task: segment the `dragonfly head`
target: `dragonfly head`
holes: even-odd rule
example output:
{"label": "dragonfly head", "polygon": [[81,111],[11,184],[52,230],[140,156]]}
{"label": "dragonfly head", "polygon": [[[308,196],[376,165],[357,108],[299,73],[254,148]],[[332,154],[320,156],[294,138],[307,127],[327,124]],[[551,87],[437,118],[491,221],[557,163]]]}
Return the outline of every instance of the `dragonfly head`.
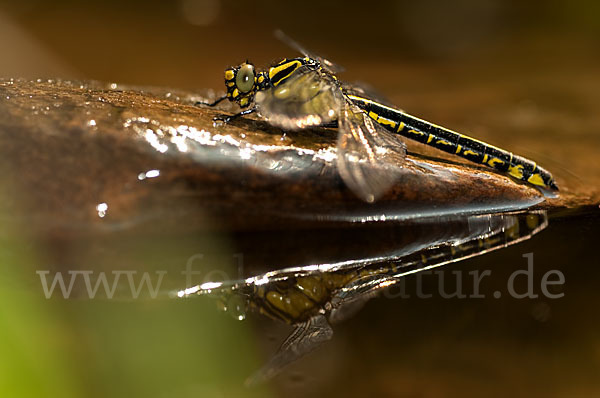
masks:
{"label": "dragonfly head", "polygon": [[264,72],[256,72],[254,65],[247,61],[241,65],[225,70],[225,82],[227,90],[227,98],[231,101],[235,101],[242,109],[253,103],[255,93],[266,88],[268,83],[268,75]]}

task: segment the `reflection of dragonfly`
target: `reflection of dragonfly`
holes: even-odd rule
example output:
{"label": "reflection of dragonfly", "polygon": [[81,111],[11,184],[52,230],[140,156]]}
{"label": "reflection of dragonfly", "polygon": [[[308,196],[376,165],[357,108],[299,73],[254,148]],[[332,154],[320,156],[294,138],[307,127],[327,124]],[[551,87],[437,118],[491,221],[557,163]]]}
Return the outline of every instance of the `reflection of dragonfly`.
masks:
{"label": "reflection of dragonfly", "polygon": [[[505,214],[463,217],[446,221],[447,228],[439,229],[439,220],[410,226],[408,234],[415,242],[403,242],[404,246],[376,257],[331,264],[321,264],[283,269],[236,281],[209,282],[177,292],[176,296],[209,295],[220,300],[224,308],[237,318],[243,319],[248,308],[272,318],[293,325],[294,330],[271,359],[251,380],[257,381],[271,377],[277,373],[286,365],[304,355],[332,337],[333,331],[330,324],[347,318],[359,310],[364,303],[385,288],[395,285],[405,276],[482,254],[517,243],[529,238],[547,226],[546,212],[527,212],[519,214]],[[450,224],[455,226],[455,232],[450,232]]]}
{"label": "reflection of dragonfly", "polygon": [[558,190],[551,174],[531,161],[496,147],[425,121],[366,97],[362,90],[339,81],[334,74],[341,69],[329,61],[310,53],[279,32],[280,37],[303,54],[303,58],[285,59],[265,71],[256,72],[253,64],[247,62],[225,71],[226,95],[207,105],[213,106],[226,99],[236,102],[244,111],[221,119],[227,122],[237,117],[257,111],[272,124],[287,129],[299,129],[311,126],[337,126],[339,130],[338,141],[338,168],[346,184],[360,197],[372,202],[397,180],[405,157],[405,145],[399,140],[400,135],[505,173],[519,180],[544,189]]}

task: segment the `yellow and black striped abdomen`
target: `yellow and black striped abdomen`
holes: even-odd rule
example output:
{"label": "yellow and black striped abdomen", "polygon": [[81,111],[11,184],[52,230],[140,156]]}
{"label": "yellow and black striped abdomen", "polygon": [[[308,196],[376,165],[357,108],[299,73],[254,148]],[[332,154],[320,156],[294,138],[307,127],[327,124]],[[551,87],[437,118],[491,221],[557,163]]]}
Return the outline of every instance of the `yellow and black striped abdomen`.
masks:
{"label": "yellow and black striped abdomen", "polygon": [[539,166],[534,162],[478,140],[433,124],[372,100],[354,95],[348,95],[354,104],[360,107],[374,120],[388,130],[430,146],[434,147],[448,153],[454,154],[470,161],[490,167],[500,172],[507,173],[517,179],[545,189],[558,190],[551,174]]}

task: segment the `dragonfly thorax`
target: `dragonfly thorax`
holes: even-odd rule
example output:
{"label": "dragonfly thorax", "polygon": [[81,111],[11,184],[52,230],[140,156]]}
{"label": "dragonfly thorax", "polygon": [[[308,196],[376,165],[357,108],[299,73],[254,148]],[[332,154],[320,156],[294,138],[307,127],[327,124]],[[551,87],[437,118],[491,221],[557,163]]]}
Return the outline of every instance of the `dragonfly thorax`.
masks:
{"label": "dragonfly thorax", "polygon": [[269,68],[267,76],[271,85],[275,87],[283,83],[301,68],[315,70],[320,68],[320,63],[316,60],[309,57],[303,57],[305,58],[283,59],[278,63]]}

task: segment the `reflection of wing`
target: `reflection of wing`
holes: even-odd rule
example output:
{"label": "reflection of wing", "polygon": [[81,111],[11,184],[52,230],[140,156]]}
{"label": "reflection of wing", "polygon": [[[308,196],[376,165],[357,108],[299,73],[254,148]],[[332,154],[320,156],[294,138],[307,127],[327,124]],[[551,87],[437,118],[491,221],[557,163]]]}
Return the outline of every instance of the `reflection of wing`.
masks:
{"label": "reflection of wing", "polygon": [[338,65],[307,50],[302,46],[298,43],[292,39],[283,32],[277,28],[274,33],[275,37],[282,42],[292,48],[299,52],[303,55],[319,61],[324,68],[328,71],[332,73],[340,73],[344,71],[344,68]]}
{"label": "reflection of wing", "polygon": [[401,174],[406,152],[405,144],[394,135],[388,132],[376,123],[358,108],[348,102],[345,105],[338,122],[340,132],[337,145],[338,153],[338,171],[348,187],[359,197],[368,202],[373,202],[397,181]]}
{"label": "reflection of wing", "polygon": [[281,371],[283,367],[312,351],[324,342],[330,340],[333,334],[333,331],[324,315],[320,314],[315,316],[307,321],[296,325],[294,330],[290,336],[286,339],[276,354],[271,358],[267,364],[247,380],[246,384],[250,386],[255,385],[271,378]]}
{"label": "reflection of wing", "polygon": [[258,111],[264,117],[272,124],[287,129],[300,129],[306,127],[323,125],[337,120],[341,109],[345,101],[344,97],[336,82],[329,74],[304,66],[295,71],[290,77],[277,86],[265,91],[259,91],[256,95],[255,99]]}

